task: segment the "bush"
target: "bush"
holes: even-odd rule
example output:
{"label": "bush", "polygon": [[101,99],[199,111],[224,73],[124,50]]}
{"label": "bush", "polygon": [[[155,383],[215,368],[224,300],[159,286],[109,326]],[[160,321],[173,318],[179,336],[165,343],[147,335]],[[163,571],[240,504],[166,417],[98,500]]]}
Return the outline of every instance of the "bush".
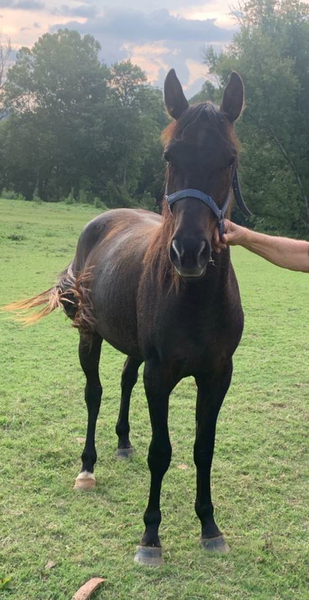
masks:
{"label": "bush", "polygon": [[63,200],[64,203],[68,205],[76,204],[77,202],[75,198],[74,199],[73,191],[71,191],[69,195],[65,198]]}
{"label": "bush", "polygon": [[95,200],[92,193],[89,189],[85,188],[84,188],[80,190],[78,198],[78,201],[83,204],[93,204]]}
{"label": "bush", "polygon": [[143,196],[139,198],[138,203],[139,207],[147,210],[154,211],[156,210],[156,202],[155,198],[152,197],[150,192],[144,192]]}
{"label": "bush", "polygon": [[108,181],[106,185],[105,189],[102,193],[102,198],[105,205],[109,208],[117,208],[128,207],[130,208],[137,204],[131,196],[125,186],[118,186],[111,181]]}
{"label": "bush", "polygon": [[2,190],[1,197],[5,199],[15,200],[19,199],[19,194],[13,191],[14,190],[9,190],[5,188]]}
{"label": "bush", "polygon": [[99,197],[95,197],[93,203],[96,208],[99,208],[103,210],[108,210],[106,205],[104,203]]}

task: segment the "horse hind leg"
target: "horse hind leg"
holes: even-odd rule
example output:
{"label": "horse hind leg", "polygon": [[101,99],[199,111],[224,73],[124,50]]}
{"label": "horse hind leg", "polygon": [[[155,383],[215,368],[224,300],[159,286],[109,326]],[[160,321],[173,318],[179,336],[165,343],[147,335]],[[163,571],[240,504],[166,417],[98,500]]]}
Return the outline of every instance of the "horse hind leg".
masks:
{"label": "horse hind leg", "polygon": [[102,339],[98,334],[94,334],[90,344],[81,334],[79,348],[79,356],[81,365],[86,377],[85,396],[85,400],[88,412],[88,420],[86,440],[84,449],[81,457],[82,461],[82,469],[75,482],[75,489],[89,489],[94,487],[96,483],[93,471],[97,459],[97,455],[95,445],[95,434],[96,424],[101,404],[102,388],[99,377],[99,367]]}
{"label": "horse hind leg", "polygon": [[172,451],[168,427],[168,412],[169,396],[175,386],[180,379],[175,366],[167,363],[160,363],[155,357],[145,363],[144,378],[145,391],[147,397],[152,430],[152,437],[148,454],[148,464],[151,476],[150,489],[148,503],[144,516],[145,531],[133,561],[145,566],[160,566],[163,562],[162,549],[159,537],[159,528],[161,521],[160,497],[163,478],[169,467]]}
{"label": "horse hind leg", "polygon": [[130,427],[129,422],[129,411],[131,394],[134,386],[136,384],[138,377],[138,370],[142,361],[128,357],[125,362],[124,367],[122,372],[121,387],[122,392],[121,397],[120,409],[118,419],[116,426],[116,433],[118,437],[118,442],[117,457],[123,459],[129,458],[134,451],[129,438]]}

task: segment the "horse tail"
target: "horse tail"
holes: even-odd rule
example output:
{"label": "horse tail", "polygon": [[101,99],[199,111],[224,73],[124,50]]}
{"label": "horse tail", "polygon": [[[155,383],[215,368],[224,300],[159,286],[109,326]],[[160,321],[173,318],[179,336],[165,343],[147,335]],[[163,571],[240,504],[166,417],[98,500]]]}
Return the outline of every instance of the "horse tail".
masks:
{"label": "horse tail", "polygon": [[[14,302],[4,307],[3,310],[11,311],[17,313],[17,319],[27,325],[33,324],[54,311],[57,307],[62,307],[69,318],[73,321],[72,325],[77,328],[86,336],[88,336],[95,332],[95,320],[93,315],[92,304],[90,296],[89,284],[92,278],[92,268],[86,268],[79,274],[75,275],[71,263],[59,276],[54,287],[50,288],[31,298]],[[27,314],[28,311],[39,306],[44,306],[41,310],[33,312],[32,314]]]}

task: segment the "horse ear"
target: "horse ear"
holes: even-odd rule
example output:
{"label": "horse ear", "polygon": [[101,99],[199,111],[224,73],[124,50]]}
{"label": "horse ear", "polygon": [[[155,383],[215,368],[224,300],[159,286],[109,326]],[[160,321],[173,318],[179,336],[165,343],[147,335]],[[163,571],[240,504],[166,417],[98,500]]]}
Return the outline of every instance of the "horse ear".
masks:
{"label": "horse ear", "polygon": [[237,120],[241,112],[243,106],[244,100],[244,88],[242,80],[240,76],[236,72],[232,72],[229,82],[226,87],[224,93],[222,103],[220,108],[226,115],[231,123]]}
{"label": "horse ear", "polygon": [[168,112],[174,119],[178,119],[181,115],[186,109],[189,105],[184,95],[182,87],[177,77],[174,69],[171,69],[168,73],[165,80],[164,87],[164,96],[166,107]]}

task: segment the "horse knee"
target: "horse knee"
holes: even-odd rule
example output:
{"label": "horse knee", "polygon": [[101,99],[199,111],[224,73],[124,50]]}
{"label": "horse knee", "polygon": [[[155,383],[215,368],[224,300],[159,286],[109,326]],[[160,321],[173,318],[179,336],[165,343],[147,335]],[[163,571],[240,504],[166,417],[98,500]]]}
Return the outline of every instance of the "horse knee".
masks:
{"label": "horse knee", "polygon": [[194,449],[194,462],[197,469],[207,469],[210,467],[212,460],[212,453],[197,446],[195,446]]}
{"label": "horse knee", "polygon": [[150,470],[152,474],[156,474],[163,477],[163,476],[168,469],[170,464],[172,453],[172,448],[169,439],[164,440],[166,441],[158,440],[159,441],[153,440],[152,441],[149,448],[148,461],[148,465]]}
{"label": "horse knee", "polygon": [[90,383],[88,380],[85,387],[85,399],[87,406],[99,410],[101,402],[101,400],[103,389],[99,381],[94,382],[96,383]]}

